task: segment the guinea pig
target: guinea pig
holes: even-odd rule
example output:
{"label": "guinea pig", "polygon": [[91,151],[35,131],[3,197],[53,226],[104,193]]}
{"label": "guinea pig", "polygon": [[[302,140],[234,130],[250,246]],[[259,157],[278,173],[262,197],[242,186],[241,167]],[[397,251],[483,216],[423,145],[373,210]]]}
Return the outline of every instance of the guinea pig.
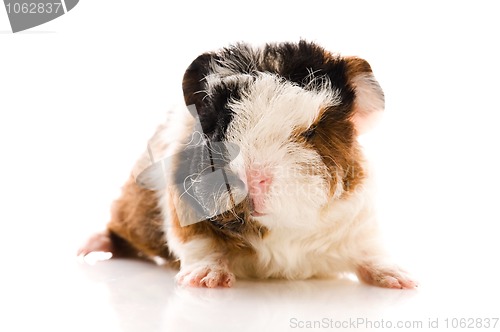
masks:
{"label": "guinea pig", "polygon": [[367,61],[357,57],[347,57],[332,53],[311,42],[301,41],[297,43],[271,43],[258,48],[242,43],[199,55],[185,71],[182,86],[186,108],[173,109],[167,122],[160,126],[148,144],[148,149],[138,161],[119,199],[115,201],[106,231],[95,235],[78,251],[81,256],[96,251],[112,252],[114,256],[160,257],[179,263],[180,269],[176,278],[179,285],[201,287],[231,287],[237,278],[270,278],[297,279],[332,277],[354,272],[362,282],[381,287],[411,289],[418,285],[405,272],[391,262],[381,243],[373,203],[373,187],[367,163],[357,137],[367,131],[384,109],[384,95]]}

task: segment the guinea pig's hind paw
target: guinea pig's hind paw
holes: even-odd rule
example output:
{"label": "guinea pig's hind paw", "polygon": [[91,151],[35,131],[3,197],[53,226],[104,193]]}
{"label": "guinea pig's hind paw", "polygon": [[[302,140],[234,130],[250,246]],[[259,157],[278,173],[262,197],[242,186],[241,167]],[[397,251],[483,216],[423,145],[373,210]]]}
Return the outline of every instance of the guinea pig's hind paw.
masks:
{"label": "guinea pig's hind paw", "polygon": [[231,287],[235,281],[235,276],[224,267],[219,265],[203,265],[192,268],[183,268],[178,274],[176,278],[179,285],[183,286],[200,287],[214,288],[219,286],[224,287]]}
{"label": "guinea pig's hind paw", "polygon": [[407,275],[407,273],[397,267],[393,268],[386,268],[376,267],[368,265],[363,265],[358,268],[357,272],[358,278],[368,284],[385,288],[398,289],[414,289],[418,287],[418,284]]}
{"label": "guinea pig's hind paw", "polygon": [[85,256],[93,252],[113,252],[113,244],[109,234],[106,232],[101,232],[95,234],[89,238],[85,244],[78,249],[77,254],[79,256]]}

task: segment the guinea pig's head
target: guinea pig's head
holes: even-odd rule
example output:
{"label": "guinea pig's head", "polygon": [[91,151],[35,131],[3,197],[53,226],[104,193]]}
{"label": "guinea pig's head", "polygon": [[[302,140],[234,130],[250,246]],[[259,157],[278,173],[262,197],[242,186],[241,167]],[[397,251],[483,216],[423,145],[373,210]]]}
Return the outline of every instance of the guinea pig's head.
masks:
{"label": "guinea pig's head", "polygon": [[369,64],[360,58],[335,55],[312,43],[302,41],[298,43],[269,44],[261,48],[253,48],[245,44],[240,44],[211,53],[202,54],[190,65],[184,76],[183,87],[186,104],[195,106],[204,136],[210,143],[225,144],[236,151],[227,161],[226,169],[241,185],[228,186],[222,195],[213,195],[208,200],[217,202],[223,211],[240,202],[248,203],[249,212],[256,220],[269,228],[301,226],[314,223],[317,219],[322,207],[336,199],[341,199],[355,190],[362,182],[364,175],[361,155],[356,137],[365,132],[384,107],[383,92],[373,75]]}

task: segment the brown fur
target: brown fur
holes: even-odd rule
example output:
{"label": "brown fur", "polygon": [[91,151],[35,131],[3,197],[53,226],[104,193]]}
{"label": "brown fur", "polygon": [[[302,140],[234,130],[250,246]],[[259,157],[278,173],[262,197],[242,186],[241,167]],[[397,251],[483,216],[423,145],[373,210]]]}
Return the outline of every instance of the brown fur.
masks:
{"label": "brown fur", "polygon": [[[357,111],[356,99],[354,102],[330,108],[327,107],[320,111],[320,115],[311,127],[315,128],[314,134],[307,140],[313,145],[320,155],[328,169],[330,174],[335,174],[337,170],[342,174],[342,178],[344,190],[344,194],[348,194],[354,191],[359,184],[363,181],[366,176],[365,171],[362,165],[363,159],[357,139],[357,134],[350,117]],[[347,79],[354,92],[356,87],[352,85],[353,78],[361,74],[372,72],[370,65],[366,60],[356,57],[345,57],[341,58],[325,50],[324,57],[333,61],[344,61],[346,64],[346,73]],[[330,185],[330,195],[334,194],[337,184],[337,180],[333,177],[329,177]],[[300,133],[296,131],[295,136],[300,138]]]}
{"label": "brown fur", "polygon": [[[310,138],[311,143],[319,153],[328,169],[330,174],[335,174],[338,170],[341,175],[343,181],[344,193],[348,193],[355,190],[357,185],[364,179],[364,172],[361,163],[361,153],[357,142],[353,125],[349,120],[340,121],[330,118],[327,113],[337,111],[336,110],[326,110],[323,115],[323,119],[317,124],[315,135]],[[337,179],[331,176],[330,181],[330,194],[334,194],[337,183]]]}
{"label": "brown fur", "polygon": [[[344,194],[348,194],[356,190],[356,187],[363,181],[366,175],[362,162],[364,161],[356,138],[357,134],[353,123],[349,117],[341,118],[334,116],[330,116],[329,112],[334,112],[348,114],[356,114],[356,98],[353,105],[344,105],[344,108],[351,108],[342,112],[337,109],[330,110],[327,108],[321,112],[320,120],[316,125],[316,134],[312,138],[312,142],[322,157],[331,174],[336,170],[340,170],[343,178]],[[356,57],[344,57],[343,60],[347,65],[347,78],[351,85],[353,80],[358,75],[372,72],[370,65],[366,60]],[[336,185],[336,179],[332,179],[330,189],[332,194]],[[326,51],[325,56],[336,59],[336,57],[330,53]],[[353,90],[357,87],[352,86]]]}
{"label": "brown fur", "polygon": [[342,58],[347,62],[347,72],[348,78],[352,78],[356,76],[357,75],[364,73],[371,73],[372,71],[371,67],[367,61],[363,59],[356,57],[349,56],[351,57],[346,57]]}
{"label": "brown fur", "polygon": [[115,254],[120,253],[126,255],[131,255],[142,253],[150,257],[159,256],[167,259],[171,258],[166,242],[165,235],[163,229],[163,221],[155,192],[138,186],[132,176],[123,187],[121,197],[115,201],[112,207],[111,219],[107,226],[113,242],[113,251]]}

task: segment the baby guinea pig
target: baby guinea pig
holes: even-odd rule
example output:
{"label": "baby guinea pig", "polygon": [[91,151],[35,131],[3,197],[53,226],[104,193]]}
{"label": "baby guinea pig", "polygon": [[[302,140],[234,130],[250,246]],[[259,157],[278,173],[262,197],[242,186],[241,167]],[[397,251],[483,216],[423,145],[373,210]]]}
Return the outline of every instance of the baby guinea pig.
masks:
{"label": "baby guinea pig", "polygon": [[352,272],[364,283],[389,288],[413,288],[417,285],[406,273],[389,261],[380,243],[372,199],[372,191],[367,164],[357,140],[358,136],[368,130],[384,107],[384,95],[367,62],[361,58],[336,55],[313,43],[301,42],[270,44],[257,48],[243,43],[200,55],[186,70],[182,85],[186,107],[172,111],[167,122],[158,128],[143,156],[139,159],[120,197],[113,205],[111,219],[105,232],[94,235],[79,251],[82,256],[94,251],[112,252],[114,256],[160,257],[181,263],[176,282],[185,286],[214,287],[231,287],[237,278],[269,278],[302,279],[314,277],[333,277]]}

